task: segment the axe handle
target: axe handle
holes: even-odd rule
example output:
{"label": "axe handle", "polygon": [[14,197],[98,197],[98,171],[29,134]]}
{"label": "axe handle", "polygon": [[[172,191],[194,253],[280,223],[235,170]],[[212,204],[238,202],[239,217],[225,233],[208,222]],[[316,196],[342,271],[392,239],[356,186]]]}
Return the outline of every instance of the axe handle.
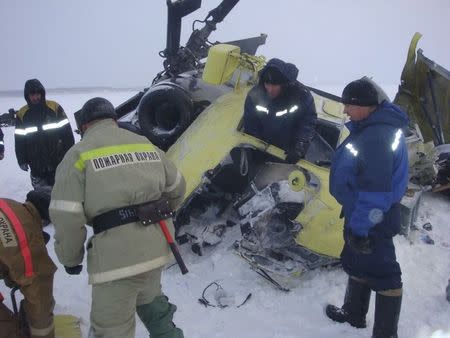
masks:
{"label": "axe handle", "polygon": [[159,224],[168,244],[170,244],[169,245],[179,267],[183,275],[184,274],[188,273],[188,270],[179,252],[178,248],[171,235],[164,220],[159,220]]}

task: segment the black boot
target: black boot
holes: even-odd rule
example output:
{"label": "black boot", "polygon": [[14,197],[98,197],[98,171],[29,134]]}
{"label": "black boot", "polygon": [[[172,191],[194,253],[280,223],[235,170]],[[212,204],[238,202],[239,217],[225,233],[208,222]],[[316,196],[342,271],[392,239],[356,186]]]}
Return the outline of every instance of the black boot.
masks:
{"label": "black boot", "polygon": [[402,296],[385,296],[377,293],[376,297],[375,314],[375,319],[372,338],[398,338],[397,331],[400,312],[402,299]]}
{"label": "black boot", "polygon": [[341,323],[347,322],[351,325],[357,328],[366,328],[366,315],[368,311],[371,291],[367,284],[359,282],[352,278],[349,278],[344,301],[344,304],[341,309],[333,305],[327,305],[326,310],[326,315],[334,321]]}

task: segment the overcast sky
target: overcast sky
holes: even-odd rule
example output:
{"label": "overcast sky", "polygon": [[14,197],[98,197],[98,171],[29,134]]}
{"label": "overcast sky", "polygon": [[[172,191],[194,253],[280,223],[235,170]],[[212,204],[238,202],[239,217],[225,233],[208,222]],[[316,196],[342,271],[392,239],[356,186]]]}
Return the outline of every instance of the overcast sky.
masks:
{"label": "overcast sky", "polygon": [[[268,33],[267,43],[257,51],[267,57],[278,57],[294,63],[300,68],[299,79],[306,84],[314,86],[345,83],[364,75],[371,76],[380,83],[393,84],[398,83],[411,37],[417,30],[424,35],[419,45],[428,57],[450,69],[450,49],[448,45],[450,33],[450,0],[241,0],[210,37],[211,41],[227,41]],[[22,89],[25,81],[30,78],[39,78],[47,88],[99,86],[116,87],[147,87],[156,73],[162,69],[162,60],[157,53],[165,48],[167,13],[165,0],[0,0],[0,91]],[[204,19],[207,12],[219,4],[221,0],[203,0],[201,9],[185,18],[181,41],[184,45],[190,33],[193,19]]]}

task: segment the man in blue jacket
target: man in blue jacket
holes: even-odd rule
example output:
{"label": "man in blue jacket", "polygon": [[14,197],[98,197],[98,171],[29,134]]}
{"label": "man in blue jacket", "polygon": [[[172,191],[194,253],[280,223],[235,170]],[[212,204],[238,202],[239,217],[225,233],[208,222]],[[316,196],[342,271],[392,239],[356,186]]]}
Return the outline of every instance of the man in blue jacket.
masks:
{"label": "man in blue jacket", "polygon": [[314,135],[317,116],[313,98],[309,90],[297,80],[298,68],[294,65],[273,57],[261,71],[259,82],[248,94],[245,102],[243,123],[245,132],[263,140],[286,151],[288,163],[296,163],[305,156],[310,142]]}
{"label": "man in blue jacket", "polygon": [[330,176],[330,192],[341,205],[344,218],[344,246],[341,256],[342,265],[349,277],[344,303],[341,309],[330,304],[326,308],[326,315],[336,322],[347,322],[358,328],[365,328],[371,290],[376,291],[375,320],[373,330],[373,337],[396,337],[402,297],[401,269],[396,259],[393,237],[400,231],[400,201],[407,188],[408,178],[408,159],[406,143],[402,130],[408,123],[408,117],[400,108],[386,101],[378,103],[378,94],[372,83],[365,78],[351,82],[345,88],[341,98],[345,106],[344,111],[351,119],[347,124],[350,134],[338,148],[334,156]]}

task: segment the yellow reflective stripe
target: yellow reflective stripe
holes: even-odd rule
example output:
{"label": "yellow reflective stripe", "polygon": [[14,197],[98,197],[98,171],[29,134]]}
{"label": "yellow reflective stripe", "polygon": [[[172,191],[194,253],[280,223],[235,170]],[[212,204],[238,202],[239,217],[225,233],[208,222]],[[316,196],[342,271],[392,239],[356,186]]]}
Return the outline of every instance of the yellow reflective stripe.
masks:
{"label": "yellow reflective stripe", "polygon": [[125,153],[127,152],[148,151],[154,151],[157,149],[151,144],[123,144],[125,145],[120,145],[104,147],[98,148],[84,152],[80,154],[80,158],[78,160],[75,164],[75,168],[81,171],[85,169],[85,162],[94,158],[102,156],[106,156]]}

